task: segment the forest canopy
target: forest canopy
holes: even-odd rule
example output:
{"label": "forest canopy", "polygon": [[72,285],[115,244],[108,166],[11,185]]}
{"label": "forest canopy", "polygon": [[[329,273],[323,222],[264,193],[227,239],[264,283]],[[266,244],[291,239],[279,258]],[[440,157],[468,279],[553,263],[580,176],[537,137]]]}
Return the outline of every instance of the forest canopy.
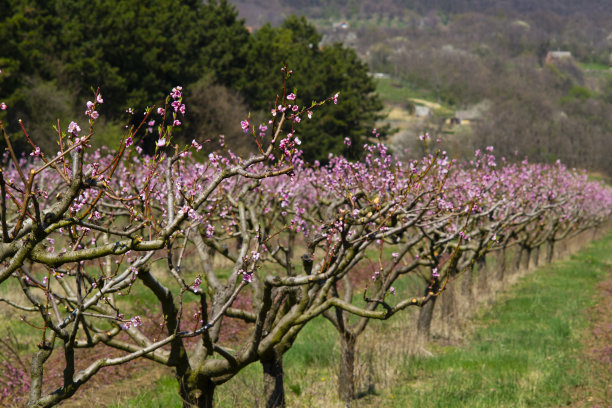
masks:
{"label": "forest canopy", "polygon": [[[266,26],[251,36],[233,5],[224,0],[192,1],[151,0],[142,2],[123,0],[111,2],[78,0],[74,1],[2,0],[0,6],[3,11],[0,21],[0,59],[0,90],[2,99],[10,108],[0,114],[0,119],[8,123],[9,134],[25,149],[17,119],[23,119],[32,137],[46,150],[52,149],[52,125],[59,118],[63,124],[81,115],[84,102],[98,86],[105,98],[105,106],[101,113],[106,122],[101,132],[108,145],[120,137],[119,128],[129,118],[125,111],[131,107],[138,115],[154,101],[163,100],[164,92],[177,85],[182,85],[193,98],[193,114],[188,112],[185,133],[205,141],[224,133],[230,147],[246,149],[239,123],[250,112],[269,111],[274,105],[275,96],[282,88],[281,68],[286,65],[297,72],[288,85],[298,93],[296,103],[306,105],[339,92],[344,104],[328,111],[324,117],[314,116],[304,128],[304,148],[307,159],[326,159],[328,153],[353,153],[342,141],[348,136],[358,146],[362,135],[372,128],[382,106],[374,93],[375,86],[367,74],[367,68],[352,50],[337,44],[320,46],[321,34],[303,18],[289,17],[280,28]],[[211,96],[201,95],[210,90]]]}

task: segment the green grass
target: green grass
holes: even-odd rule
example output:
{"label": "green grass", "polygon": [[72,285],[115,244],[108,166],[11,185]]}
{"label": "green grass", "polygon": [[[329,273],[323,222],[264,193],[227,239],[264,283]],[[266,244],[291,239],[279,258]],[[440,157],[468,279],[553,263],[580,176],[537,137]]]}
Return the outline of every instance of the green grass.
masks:
{"label": "green grass", "polygon": [[596,71],[610,71],[610,66],[606,64],[598,63],[580,63],[579,65],[583,68],[581,69]]}
{"label": "green grass", "polygon": [[[375,78],[376,90],[384,104],[403,104],[407,106],[413,99],[418,99],[440,104],[441,106],[434,110],[433,114],[445,117],[449,117],[454,115],[455,109],[440,103],[430,90],[415,87],[407,81],[395,78]],[[417,106],[421,103],[414,102]]]}
{"label": "green grass", "polygon": [[144,408],[156,408],[177,407],[182,406],[181,400],[178,394],[177,381],[171,376],[167,376],[155,382],[153,387],[145,390],[137,396],[133,398],[118,404],[112,404],[107,407],[109,408],[121,408],[125,407]]}
{"label": "green grass", "polygon": [[410,98],[427,99],[433,99],[428,91],[414,88],[407,82],[400,79],[390,78],[375,78],[377,94],[378,93],[383,101],[384,102],[405,103],[409,102]]}
{"label": "green grass", "polygon": [[588,385],[588,379],[596,375],[579,358],[581,347],[580,339],[588,321],[585,317],[585,310],[593,304],[593,296],[595,285],[609,273],[612,262],[612,234],[593,244],[569,260],[548,265],[524,279],[476,321],[481,326],[467,345],[430,358],[412,358],[403,366],[404,383],[386,392],[382,399],[390,402],[383,406],[396,407],[416,406],[421,407],[538,407],[567,405],[571,399],[573,387]]}

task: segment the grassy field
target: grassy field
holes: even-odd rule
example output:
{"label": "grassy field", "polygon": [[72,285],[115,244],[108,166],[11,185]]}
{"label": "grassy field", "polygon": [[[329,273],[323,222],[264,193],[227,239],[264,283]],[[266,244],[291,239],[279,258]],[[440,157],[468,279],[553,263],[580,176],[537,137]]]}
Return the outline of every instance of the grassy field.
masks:
{"label": "grassy field", "polygon": [[[434,355],[430,357],[388,356],[408,334],[402,321],[410,321],[407,315],[398,316],[390,322],[372,325],[370,333],[359,346],[361,353],[358,369],[361,398],[354,403],[355,407],[544,407],[572,405],[575,390],[581,390],[580,398],[592,399],[590,388],[596,382],[602,383],[602,372],[596,371],[583,354],[583,339],[588,333],[587,311],[598,300],[594,296],[597,284],[610,275],[612,268],[612,232],[570,258],[540,268],[500,296],[493,306],[484,310],[471,322],[473,328],[468,340],[460,344],[450,345],[443,341],[435,341],[428,346]],[[304,329],[293,349],[285,356],[286,388],[289,407],[342,407],[335,395],[335,379],[339,348],[334,329],[323,319],[317,319]],[[261,367],[256,363],[227,383],[217,388],[216,394],[218,407],[248,407],[265,405],[258,397],[261,393]],[[174,379],[168,373],[136,396],[117,403],[112,407],[157,407],[180,406]],[[373,365],[379,366],[378,374],[372,377]],[[386,373],[384,379],[380,378],[380,365]]]}
{"label": "grassy field", "polygon": [[612,234],[608,234],[604,239],[592,244],[585,250],[565,261],[546,266],[526,278],[499,299],[494,306],[482,314],[475,322],[479,327],[465,346],[454,348],[430,358],[411,358],[402,367],[402,378],[397,386],[385,391],[378,399],[383,407],[535,407],[564,406],[570,404],[575,389],[587,387],[603,373],[593,371],[581,356],[582,338],[586,333],[588,322],[586,312],[595,302],[593,297],[596,285],[612,272]]}
{"label": "grassy field", "polygon": [[406,81],[394,78],[375,78],[376,86],[376,90],[383,102],[388,103],[409,103],[412,99],[429,100],[433,101],[435,99],[428,90],[414,88],[413,86]]}

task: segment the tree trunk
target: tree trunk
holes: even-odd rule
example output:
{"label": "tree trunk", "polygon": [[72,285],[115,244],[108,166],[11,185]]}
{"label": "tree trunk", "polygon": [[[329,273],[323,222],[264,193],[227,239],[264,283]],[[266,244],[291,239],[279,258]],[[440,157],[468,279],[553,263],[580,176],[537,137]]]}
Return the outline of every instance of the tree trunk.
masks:
{"label": "tree trunk", "polygon": [[521,261],[524,256],[525,251],[526,250],[522,247],[519,248],[517,253],[516,256],[514,271],[515,272],[516,272],[520,271],[521,267]]}
{"label": "tree trunk", "polygon": [[275,351],[270,358],[262,358],[261,363],[263,367],[264,396],[266,403],[266,408],[285,408],[284,377],[282,359],[282,355],[278,355]]}
{"label": "tree trunk", "polygon": [[473,270],[469,267],[463,274],[463,279],[461,287],[461,291],[463,296],[467,300],[467,304],[471,306],[473,298],[473,283],[474,279],[473,274]]}
{"label": "tree trunk", "polygon": [[554,249],[555,247],[553,239],[548,241],[547,251],[546,260],[548,263],[552,262],[552,261],[554,257]]}
{"label": "tree trunk", "polygon": [[534,248],[534,256],[533,258],[534,266],[537,267],[539,266],[540,250],[540,246],[536,246],[538,247]]}
{"label": "tree trunk", "polygon": [[484,255],[477,259],[478,271],[478,292],[487,294],[488,290],[488,271],[486,267],[486,259]]}
{"label": "tree trunk", "polygon": [[442,322],[444,323],[443,330],[443,336],[448,339],[452,338],[454,331],[458,329],[457,325],[456,317],[460,315],[458,309],[457,303],[455,299],[455,290],[454,285],[449,285],[443,294],[441,300],[441,306]]}
{"label": "tree trunk", "polygon": [[177,378],[179,385],[179,392],[183,402],[183,408],[213,408],[213,398],[216,385],[210,378],[202,378],[194,381],[189,375],[185,375]]}
{"label": "tree trunk", "polygon": [[431,325],[435,304],[438,296],[434,296],[423,306],[420,308],[419,313],[417,325],[417,334],[419,345],[423,345],[430,340],[431,334]]}
{"label": "tree trunk", "polygon": [[507,266],[506,257],[506,246],[504,245],[502,249],[498,254],[496,265],[497,265],[498,273],[497,279],[503,286],[503,279],[504,281]]}
{"label": "tree trunk", "polygon": [[523,267],[525,272],[529,271],[530,265],[532,250],[531,248],[526,248],[524,252]]}
{"label": "tree trunk", "polygon": [[341,355],[340,368],[338,380],[338,390],[339,398],[345,402],[345,406],[349,407],[352,401],[355,397],[355,384],[354,373],[356,341],[358,339],[350,333],[346,332],[341,335]]}

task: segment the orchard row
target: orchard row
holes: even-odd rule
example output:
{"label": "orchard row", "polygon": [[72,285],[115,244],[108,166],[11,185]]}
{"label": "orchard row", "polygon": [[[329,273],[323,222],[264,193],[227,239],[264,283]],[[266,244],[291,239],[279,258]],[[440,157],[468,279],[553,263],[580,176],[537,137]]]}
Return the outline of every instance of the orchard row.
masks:
{"label": "orchard row", "polygon": [[[20,315],[29,323],[39,318],[40,343],[30,365],[28,406],[50,407],[71,396],[103,368],[143,358],[174,368],[184,406],[212,407],[215,386],[226,382],[248,365],[259,361],[263,365],[267,406],[285,406],[282,385],[282,357],[307,323],[321,314],[331,321],[338,332],[343,346],[338,388],[341,399],[349,401],[356,396],[353,375],[355,342],[371,319],[387,319],[407,308],[430,305],[453,281],[487,254],[516,246],[528,251],[547,245],[550,258],[557,242],[606,223],[612,214],[612,190],[559,163],[551,165],[496,160],[492,148],[476,152],[472,161],[460,164],[441,150],[414,161],[397,161],[383,144],[365,145],[361,162],[330,156],[327,164],[307,164],[300,159],[298,125],[323,104],[338,102],[338,95],[308,107],[298,106],[294,93],[282,98],[266,124],[242,123],[243,129],[254,137],[260,152],[245,159],[223,149],[209,154],[207,160],[197,162],[191,156],[202,147],[197,140],[185,148],[171,143],[185,109],[180,88],[176,87],[162,108],[147,110],[139,124],[128,126],[118,151],[87,151],[102,100],[100,93],[87,106],[88,131],[73,122],[64,130],[58,125],[58,154],[47,158],[32,140],[32,155],[18,159],[9,146],[0,176],[2,225],[0,284],[14,279],[22,290],[19,300],[1,298]],[[44,371],[54,350],[62,353],[62,382],[49,392]],[[159,302],[156,316],[133,315],[133,306],[144,289],[151,292]],[[154,156],[144,156],[137,146],[139,130],[148,127],[159,136]],[[79,361],[78,349],[101,349],[105,345],[122,351],[119,357],[100,356],[86,363]],[[403,281],[416,278],[422,284],[413,292]],[[235,319],[241,320],[240,331],[228,336]]]}

